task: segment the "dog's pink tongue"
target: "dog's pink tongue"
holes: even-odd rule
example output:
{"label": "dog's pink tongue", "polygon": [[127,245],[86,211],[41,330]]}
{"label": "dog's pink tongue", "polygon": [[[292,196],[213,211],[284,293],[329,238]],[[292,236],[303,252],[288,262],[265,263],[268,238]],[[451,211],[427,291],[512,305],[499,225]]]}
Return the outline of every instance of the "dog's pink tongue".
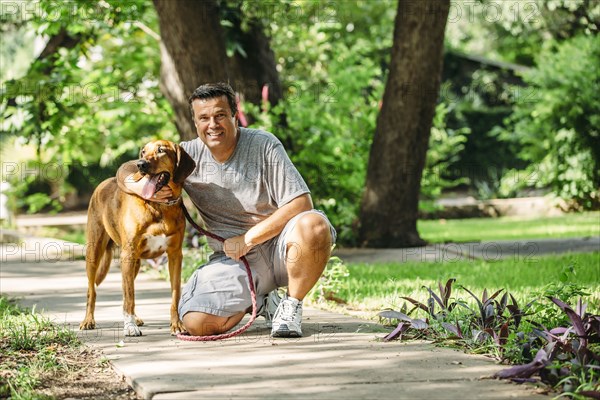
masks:
{"label": "dog's pink tongue", "polygon": [[151,199],[154,194],[156,190],[156,186],[158,181],[159,175],[154,175],[148,179],[148,181],[144,186],[142,190],[142,197],[146,199]]}

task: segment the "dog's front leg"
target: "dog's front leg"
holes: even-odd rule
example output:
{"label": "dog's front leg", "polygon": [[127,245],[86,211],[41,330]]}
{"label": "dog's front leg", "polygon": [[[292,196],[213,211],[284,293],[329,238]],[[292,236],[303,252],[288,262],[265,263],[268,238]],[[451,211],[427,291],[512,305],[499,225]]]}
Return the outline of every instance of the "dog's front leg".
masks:
{"label": "dog's front leg", "polygon": [[140,260],[127,253],[123,252],[121,259],[122,284],[123,298],[124,336],[141,336],[142,334],[138,326],[144,323],[135,316],[135,302],[134,281],[140,266]]}
{"label": "dog's front leg", "polygon": [[170,312],[170,326],[171,336],[185,331],[184,326],[179,316],[178,307],[181,294],[181,280],[182,254],[181,245],[175,247],[175,249],[167,252],[168,258],[169,273],[171,288],[171,294],[172,298]]}

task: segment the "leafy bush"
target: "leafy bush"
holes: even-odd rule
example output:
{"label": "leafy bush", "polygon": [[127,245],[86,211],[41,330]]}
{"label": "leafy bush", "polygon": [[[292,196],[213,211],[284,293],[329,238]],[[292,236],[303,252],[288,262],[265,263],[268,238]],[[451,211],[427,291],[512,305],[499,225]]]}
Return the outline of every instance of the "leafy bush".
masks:
{"label": "leafy bush", "polygon": [[598,99],[600,76],[600,38],[596,36],[578,36],[558,44],[553,42],[542,51],[537,60],[537,66],[524,74],[523,79],[534,88],[534,101],[523,101],[518,103],[510,125],[503,135],[504,140],[520,144],[520,158],[531,163],[528,171],[538,176],[537,187],[550,187],[558,196],[569,200],[573,199],[583,207],[591,208],[599,204],[600,170],[600,103]]}
{"label": "leafy bush", "polygon": [[[258,120],[257,125],[271,131],[283,141],[292,160],[303,176],[312,192],[316,207],[325,211],[338,231],[339,242],[350,243],[354,241],[354,227],[362,196],[369,150],[378,111],[378,103],[383,91],[383,83],[378,76],[381,69],[361,53],[369,48],[366,43],[353,49],[347,48],[338,49],[344,55],[330,61],[327,80],[315,83],[300,80],[285,99],[267,114],[263,113],[256,107],[248,106],[249,111]],[[283,126],[276,123],[285,117],[287,124]]]}
{"label": "leafy bush", "polygon": [[[160,60],[159,43],[139,27],[143,24],[158,32],[157,14],[150,4],[141,0],[131,0],[126,8],[119,2],[110,0],[102,5],[105,11],[97,18],[74,18],[88,14],[89,3],[81,0],[70,2],[68,7],[57,7],[57,3],[42,0],[33,11],[14,23],[19,28],[9,32],[8,41],[20,35],[46,37],[55,35],[63,28],[76,44],[72,49],[63,48],[44,59],[20,59],[20,65],[9,65],[11,79],[2,82],[0,93],[0,111],[3,117],[2,140],[9,136],[20,138],[17,145],[28,144],[36,148],[36,162],[58,165],[82,171],[88,181],[96,181],[105,174],[103,168],[115,163],[122,155],[129,158],[139,150],[139,144],[156,137],[173,140],[176,134],[169,121],[172,111],[158,87]],[[58,207],[67,190],[73,192],[80,182],[69,184],[70,177],[65,173],[55,184],[55,190],[39,190],[33,195],[33,182],[26,178],[15,190],[15,197],[20,202],[17,206],[32,212]],[[46,16],[64,14],[50,20]],[[131,21],[142,21],[138,25]]]}
{"label": "leafy bush", "polygon": [[466,127],[455,129],[451,129],[446,126],[446,122],[447,116],[451,110],[451,107],[444,103],[439,103],[436,108],[428,149],[426,156],[426,164],[423,173],[421,184],[421,194],[426,198],[431,199],[436,198],[441,194],[443,189],[455,187],[469,181],[465,177],[454,179],[448,177],[448,173],[449,167],[459,159],[459,155],[464,149],[470,129]]}
{"label": "leafy bush", "polygon": [[28,173],[17,173],[12,176],[7,176],[10,184],[10,188],[8,192],[12,200],[12,207],[19,209],[23,209],[29,212],[34,213],[42,211],[51,211],[55,212],[62,209],[59,199],[73,189],[67,185],[62,184],[62,170],[55,170],[56,174],[49,174],[45,171],[51,170],[47,166],[39,162],[33,161],[29,161],[21,167]]}

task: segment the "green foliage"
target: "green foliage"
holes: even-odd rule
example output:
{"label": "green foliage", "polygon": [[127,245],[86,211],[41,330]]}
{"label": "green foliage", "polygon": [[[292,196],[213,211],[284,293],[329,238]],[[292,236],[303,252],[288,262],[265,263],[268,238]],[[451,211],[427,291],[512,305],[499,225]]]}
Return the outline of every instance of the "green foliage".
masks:
{"label": "green foliage", "polygon": [[[160,54],[158,40],[147,32],[159,30],[154,10],[146,1],[129,1],[124,5],[117,1],[102,2],[91,8],[89,1],[80,0],[67,3],[41,1],[32,14],[29,20],[12,22],[23,27],[11,33],[16,36],[22,33],[52,36],[64,31],[75,44],[71,49],[62,48],[43,59],[32,60],[27,69],[17,65],[7,81],[2,84],[0,108],[4,120],[2,136],[18,136],[23,143],[35,145],[37,152],[37,162],[61,166],[69,172],[53,183],[57,190],[44,192],[53,200],[59,200],[61,196],[58,190],[90,190],[83,185],[69,186],[70,172],[89,174],[87,181],[98,181],[98,176],[104,177],[103,167],[110,166],[122,157],[131,158],[136,156],[140,144],[152,138],[175,139],[174,131],[169,122],[170,108],[158,88]],[[30,211],[37,211],[49,203],[48,199],[39,195],[28,200]]]}
{"label": "green foliage", "polygon": [[436,113],[433,122],[429,144],[429,148],[426,157],[426,163],[421,183],[421,194],[430,199],[439,197],[443,189],[456,187],[460,184],[469,182],[466,178],[451,179],[447,177],[447,172],[451,165],[459,159],[460,154],[464,149],[464,145],[471,130],[467,127],[452,129],[446,127],[446,119],[447,115],[450,111],[450,107],[444,103],[439,103],[436,108]]}
{"label": "green foliage", "polygon": [[337,297],[341,291],[347,284],[347,279],[349,275],[349,271],[343,261],[338,257],[332,256],[328,261],[323,274],[306,297],[313,302],[332,301],[342,301]]}
{"label": "green foliage", "polygon": [[[394,12],[386,2],[348,3],[344,10],[328,7],[322,3],[295,3],[276,5],[271,19],[266,19],[267,28],[272,34],[271,44],[283,71],[284,100],[273,109],[247,106],[249,112],[257,121],[256,125],[271,131],[282,140],[291,158],[302,174],[311,190],[315,205],[327,213],[337,230],[339,243],[353,244],[355,237],[354,230],[363,190],[369,151],[384,86],[384,72],[382,65],[388,57],[386,46],[390,46]],[[294,18],[288,18],[287,7],[292,7],[296,13]],[[382,18],[373,26],[375,16]],[[296,45],[290,46],[291,39]]]}
{"label": "green foliage", "polygon": [[543,50],[538,59],[538,65],[523,76],[526,81],[535,88],[535,102],[519,102],[511,119],[513,123],[505,133],[505,140],[519,143],[521,149],[520,156],[531,163],[529,170],[535,172],[539,179],[536,183],[537,187],[550,186],[557,195],[565,199],[573,199],[586,208],[590,208],[599,203],[600,172],[600,103],[598,99],[600,73],[597,67],[600,63],[600,36],[578,36],[558,44],[554,43]]}
{"label": "green foliage", "polygon": [[[598,103],[598,30],[600,23],[600,3],[583,0],[483,1],[473,2],[457,0],[453,3],[448,22],[446,38],[447,49],[458,54],[487,57],[491,62],[517,63],[521,65],[502,64],[506,70],[524,71],[523,65],[533,67],[530,71],[523,73],[526,86],[513,86],[518,80],[508,75],[490,79],[484,65],[472,75],[471,86],[466,93],[475,94],[464,101],[459,99],[456,109],[458,115],[462,114],[472,131],[463,156],[456,167],[473,164],[478,167],[469,175],[482,198],[521,196],[524,189],[537,188],[551,191],[562,198],[571,199],[588,209],[598,204],[598,153],[599,143],[597,127]],[[450,75],[452,84],[461,86],[459,62]],[[518,181],[511,179],[517,174],[534,178]],[[507,121],[497,120],[511,115],[514,108],[514,115]],[[481,87],[487,93],[479,93]]]}
{"label": "green foliage", "polygon": [[[205,264],[208,260],[209,254],[212,252],[208,246],[205,240],[203,240],[203,244],[196,248],[188,248],[184,249],[184,255],[182,263],[182,282],[187,282],[192,275],[201,265]],[[164,268],[163,270],[164,278],[168,281],[168,269]]]}
{"label": "green foliage", "polygon": [[454,0],[448,21],[446,39],[447,46],[468,54],[478,54],[492,59],[508,61],[524,65],[533,65],[542,43],[548,39],[563,40],[580,34],[591,35],[597,34],[600,21],[600,3],[586,0],[557,0],[505,1],[483,0],[478,1],[464,0]]}
{"label": "green foliage", "polygon": [[14,200],[13,208],[24,209],[32,213],[43,211],[58,211],[62,208],[58,198],[65,195],[71,188],[67,185],[61,183],[61,179],[62,173],[61,169],[46,168],[48,165],[32,160],[22,164],[24,170],[28,172],[27,174],[21,173],[16,173],[7,177],[11,186],[9,192]]}
{"label": "green foliage", "polygon": [[544,326],[551,327],[563,326],[568,320],[567,315],[559,309],[553,306],[549,299],[556,298],[568,304],[575,304],[577,299],[581,297],[586,297],[590,295],[588,287],[574,281],[576,273],[576,264],[567,264],[561,268],[558,281],[549,283],[532,294],[539,300],[532,304],[532,311],[536,316],[536,321]]}
{"label": "green foliage", "polygon": [[[347,245],[355,245],[355,228],[365,180],[368,157],[384,87],[386,70],[383,66],[388,63],[388,49],[391,44],[393,21],[395,11],[392,2],[347,3],[344,10],[328,8],[322,4],[302,3],[294,4],[297,18],[270,19],[265,21],[272,34],[272,45],[283,71],[282,78],[286,91],[284,100],[274,109],[250,105],[246,107],[255,120],[257,125],[275,133],[285,144],[291,158],[308,183],[316,206],[325,211],[338,231],[338,242]],[[444,172],[459,156],[469,131],[468,127],[450,128],[446,126],[446,119],[453,106],[446,104],[437,106],[421,193],[428,198],[437,197],[444,188],[456,186],[466,180],[447,177]],[[290,38],[297,42],[302,53],[300,60],[296,48],[288,46]]]}

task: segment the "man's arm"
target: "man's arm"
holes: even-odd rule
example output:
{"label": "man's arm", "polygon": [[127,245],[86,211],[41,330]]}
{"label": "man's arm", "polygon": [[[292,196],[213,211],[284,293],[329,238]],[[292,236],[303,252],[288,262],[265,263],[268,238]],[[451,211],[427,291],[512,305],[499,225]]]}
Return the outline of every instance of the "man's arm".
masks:
{"label": "man's arm", "polygon": [[[136,165],[136,161],[132,160],[121,165],[116,174],[117,183],[119,188],[126,193],[138,196],[143,198],[142,193],[143,186],[149,181],[147,177],[143,176],[140,178],[135,179],[135,175],[139,171]],[[156,193],[154,197],[146,200],[158,202],[166,202],[172,199],[172,190],[166,185]]]}
{"label": "man's arm", "polygon": [[130,182],[135,182],[133,176],[138,170],[134,160],[123,163],[120,167],[117,172],[116,176],[118,187],[123,191],[129,194],[137,195],[141,197],[141,191],[138,193],[135,192],[135,186],[130,188]]}
{"label": "man's arm", "polygon": [[280,234],[287,223],[294,217],[302,212],[311,210],[313,206],[312,200],[310,194],[306,193],[294,199],[277,210],[270,216],[253,227],[244,234],[227,239],[224,244],[224,251],[227,256],[237,261],[243,256],[247,254],[253,247],[262,243]]}

